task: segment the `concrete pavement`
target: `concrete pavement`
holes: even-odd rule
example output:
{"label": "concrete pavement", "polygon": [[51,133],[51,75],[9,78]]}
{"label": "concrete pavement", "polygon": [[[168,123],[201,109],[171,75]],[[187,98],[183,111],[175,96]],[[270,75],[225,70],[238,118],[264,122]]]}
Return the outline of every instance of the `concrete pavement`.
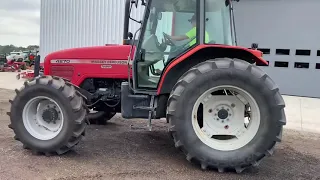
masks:
{"label": "concrete pavement", "polygon": [[[286,103],[286,107],[285,110],[287,118],[287,124],[285,128],[303,131],[311,132],[320,133],[320,119],[318,115],[320,112],[320,99],[316,98],[311,98],[292,96],[287,96],[283,95],[284,99]],[[7,72],[0,72],[0,88],[9,89],[13,90],[22,86],[24,81],[23,79],[17,80],[16,77],[17,73]]]}
{"label": "concrete pavement", "polygon": [[24,80],[18,80],[17,81],[16,76],[19,74],[15,72],[0,72],[0,88],[9,89],[13,90],[17,88],[19,89],[23,84],[24,82]]}
{"label": "concrete pavement", "polygon": [[320,99],[316,98],[311,98],[292,96],[283,96],[286,103],[286,106],[285,110],[287,118],[287,128],[303,131],[314,132],[320,133],[320,120],[319,116],[320,110]]}

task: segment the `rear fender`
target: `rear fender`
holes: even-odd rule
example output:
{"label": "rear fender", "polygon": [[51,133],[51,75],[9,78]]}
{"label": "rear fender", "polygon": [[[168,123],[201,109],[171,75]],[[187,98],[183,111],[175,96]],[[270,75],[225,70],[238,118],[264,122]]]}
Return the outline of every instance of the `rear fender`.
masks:
{"label": "rear fender", "polygon": [[256,63],[259,64],[267,64],[269,63],[262,58],[263,53],[261,51],[240,47],[236,46],[216,45],[202,45],[194,48],[183,55],[177,59],[169,63],[169,64],[165,69],[160,80],[157,90],[157,95],[165,94],[169,94],[176,83],[181,76],[187,71],[194,66],[209,59],[220,58],[226,57],[227,58],[234,58],[241,59],[248,62],[252,64]]}

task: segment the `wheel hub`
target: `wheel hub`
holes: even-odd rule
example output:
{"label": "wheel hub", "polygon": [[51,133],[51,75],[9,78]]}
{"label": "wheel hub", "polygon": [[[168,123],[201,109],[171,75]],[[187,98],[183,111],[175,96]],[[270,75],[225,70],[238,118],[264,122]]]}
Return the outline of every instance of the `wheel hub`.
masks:
{"label": "wheel hub", "polygon": [[[232,118],[234,113],[231,107],[231,106],[224,104],[218,104],[214,106],[216,111],[215,113],[210,112],[210,109],[208,112],[212,114],[214,119],[215,120],[220,122],[225,123],[225,121],[229,122]],[[214,120],[212,123],[216,123]]]}
{"label": "wheel hub", "polygon": [[220,111],[219,109],[218,116],[220,119],[227,119],[228,118],[228,114],[229,114],[227,110],[223,109],[221,109]]}
{"label": "wheel hub", "polygon": [[55,124],[57,120],[59,120],[58,116],[59,117],[58,111],[54,108],[49,108],[45,110],[44,111],[42,115],[43,120],[49,124],[51,123],[51,122]]}

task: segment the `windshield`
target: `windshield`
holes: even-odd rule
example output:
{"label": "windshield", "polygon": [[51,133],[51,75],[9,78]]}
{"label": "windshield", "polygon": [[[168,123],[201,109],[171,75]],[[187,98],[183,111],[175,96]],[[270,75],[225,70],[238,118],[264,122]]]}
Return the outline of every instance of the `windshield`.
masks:
{"label": "windshield", "polygon": [[[189,32],[192,28],[196,27],[190,22],[190,20],[194,14],[195,15],[196,10],[196,6],[195,1],[187,0],[181,0],[174,3],[170,0],[166,0],[160,3],[157,1],[152,1],[150,8],[150,13],[147,22],[145,31],[143,37],[144,40],[153,33],[161,40],[163,37],[163,32],[170,35],[183,35]],[[206,37],[205,43],[212,44],[216,44],[235,45],[234,41],[232,38],[232,31],[230,11],[230,6],[227,0],[205,0],[205,20],[206,18],[205,27],[205,33]],[[176,45],[182,45],[187,41],[179,41]]]}

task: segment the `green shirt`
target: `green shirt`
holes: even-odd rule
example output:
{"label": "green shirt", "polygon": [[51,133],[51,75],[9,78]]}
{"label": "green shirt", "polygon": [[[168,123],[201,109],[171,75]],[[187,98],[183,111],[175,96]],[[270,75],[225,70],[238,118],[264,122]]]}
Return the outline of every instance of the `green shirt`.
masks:
{"label": "green shirt", "polygon": [[[196,37],[196,27],[192,28],[188,33],[187,31],[186,36],[190,39],[194,38],[189,44],[189,46],[191,46],[195,44],[196,44],[197,40],[197,39],[193,37]],[[205,32],[205,43],[209,43],[209,36],[208,32]]]}

